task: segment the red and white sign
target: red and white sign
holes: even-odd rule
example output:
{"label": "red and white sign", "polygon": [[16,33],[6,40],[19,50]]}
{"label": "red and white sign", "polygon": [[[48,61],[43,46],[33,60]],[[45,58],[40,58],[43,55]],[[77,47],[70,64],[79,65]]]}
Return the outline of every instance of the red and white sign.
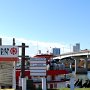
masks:
{"label": "red and white sign", "polygon": [[8,57],[10,58],[13,57],[15,57],[13,58],[18,57],[19,53],[19,49],[18,46],[5,45],[1,46],[0,47],[0,57],[5,57],[3,58]]}

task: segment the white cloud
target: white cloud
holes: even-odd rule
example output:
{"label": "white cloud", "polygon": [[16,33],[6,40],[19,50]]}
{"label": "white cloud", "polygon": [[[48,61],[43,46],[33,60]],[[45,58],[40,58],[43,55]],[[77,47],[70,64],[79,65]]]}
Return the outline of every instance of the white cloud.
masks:
{"label": "white cloud", "polygon": [[[44,42],[31,40],[23,38],[18,38],[14,37],[16,42],[16,45],[22,45],[20,44],[24,43],[30,47],[26,49],[26,54],[29,54],[30,56],[34,55],[38,53],[38,50],[41,50],[42,53],[46,53],[48,49],[49,52],[51,52],[51,49],[56,47],[57,48],[61,48],[61,53],[69,52],[70,50],[70,48],[68,44],[64,44],[55,42]],[[2,40],[2,44],[5,45],[12,45],[13,43],[13,37],[1,36]]]}

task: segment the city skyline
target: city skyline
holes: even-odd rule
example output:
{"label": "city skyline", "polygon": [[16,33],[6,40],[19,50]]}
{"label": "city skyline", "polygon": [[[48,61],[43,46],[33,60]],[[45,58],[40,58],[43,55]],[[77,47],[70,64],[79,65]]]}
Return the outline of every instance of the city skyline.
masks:
{"label": "city skyline", "polygon": [[[65,44],[55,43],[45,42],[41,42],[33,41],[28,39],[22,38],[15,38],[15,45],[18,46],[19,46],[23,43],[24,43],[30,47],[26,48],[26,55],[34,56],[35,55],[41,53],[41,54],[45,54],[49,53],[47,54],[53,53],[53,49],[55,48],[59,49],[60,47],[60,54],[64,53],[75,52],[73,50],[73,46],[75,46],[75,44],[79,44],[81,43],[77,43],[68,45],[65,46]],[[2,36],[2,45],[13,45],[13,38],[12,37],[8,37]],[[86,50],[86,48],[84,49],[79,49],[82,50]],[[21,54],[21,50],[19,50],[20,53],[18,54]]]}

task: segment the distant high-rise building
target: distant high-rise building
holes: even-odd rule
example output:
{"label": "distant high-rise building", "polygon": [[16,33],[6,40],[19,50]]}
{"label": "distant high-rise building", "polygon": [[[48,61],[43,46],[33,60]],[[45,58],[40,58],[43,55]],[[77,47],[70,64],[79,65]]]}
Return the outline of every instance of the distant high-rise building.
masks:
{"label": "distant high-rise building", "polygon": [[41,54],[41,50],[38,50],[38,53]]}
{"label": "distant high-rise building", "polygon": [[80,50],[80,43],[76,43],[76,49],[78,53]]}
{"label": "distant high-rise building", "polygon": [[76,46],[73,46],[73,52],[76,52]]}
{"label": "distant high-rise building", "polygon": [[80,50],[80,43],[76,43],[75,47],[74,45],[73,48],[73,52],[79,52]]}
{"label": "distant high-rise building", "polygon": [[57,56],[60,55],[60,48],[53,48],[53,55]]}

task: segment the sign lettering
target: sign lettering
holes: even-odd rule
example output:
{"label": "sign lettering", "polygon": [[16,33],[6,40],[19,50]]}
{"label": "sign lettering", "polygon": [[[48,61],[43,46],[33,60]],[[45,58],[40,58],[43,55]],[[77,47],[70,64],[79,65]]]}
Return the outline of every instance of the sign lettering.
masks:
{"label": "sign lettering", "polygon": [[19,51],[19,50],[17,46],[6,45],[2,45],[4,46],[0,46],[0,57],[18,57]]}
{"label": "sign lettering", "polygon": [[1,55],[8,55],[9,49],[10,48],[0,48]]}

